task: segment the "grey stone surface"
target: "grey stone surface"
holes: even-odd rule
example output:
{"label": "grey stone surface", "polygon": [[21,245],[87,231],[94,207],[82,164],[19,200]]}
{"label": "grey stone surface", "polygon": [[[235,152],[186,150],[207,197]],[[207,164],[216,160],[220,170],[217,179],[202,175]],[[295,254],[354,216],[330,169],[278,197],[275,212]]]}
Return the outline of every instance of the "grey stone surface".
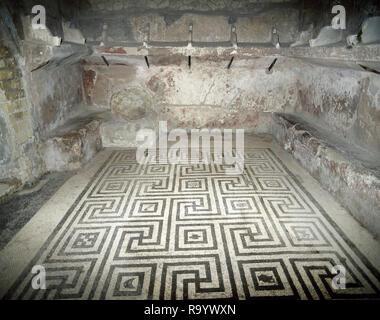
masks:
{"label": "grey stone surface", "polygon": [[111,110],[118,115],[119,115],[124,119],[130,121],[138,120],[147,117],[152,111],[152,99],[149,94],[145,91],[136,87],[125,89],[119,92],[114,93],[111,99]]}
{"label": "grey stone surface", "polygon": [[70,22],[63,22],[62,25],[63,33],[64,35],[63,40],[69,42],[80,44],[84,44],[85,43],[85,39],[82,34],[81,31],[76,28],[72,28],[70,25]]}
{"label": "grey stone surface", "polygon": [[318,38],[312,39],[309,41],[311,47],[326,46],[336,44],[342,41],[343,39],[343,34],[342,30],[338,30],[331,27],[333,26],[324,26],[320,31],[317,37]]}
{"label": "grey stone surface", "polygon": [[9,181],[5,182],[4,181],[0,182],[0,204],[1,204],[9,200],[10,197],[12,197],[12,194],[16,191],[19,186],[20,185],[16,182]]}
{"label": "grey stone surface", "polygon": [[374,43],[379,43],[380,41],[380,16],[375,16],[377,17],[371,17],[365,20],[362,27],[361,32],[360,39],[361,43],[365,44]]}
{"label": "grey stone surface", "polygon": [[67,129],[58,130],[59,134],[56,136],[51,136],[44,141],[41,147],[41,151],[46,167],[47,171],[57,171],[76,170],[80,168],[90,160],[102,147],[99,131],[101,121],[97,119],[83,120],[83,123],[79,122],[74,126],[67,125]]}
{"label": "grey stone surface", "polygon": [[[271,127],[272,134],[280,145],[294,157],[313,177],[319,181],[324,188],[333,194],[336,199],[363,225],[370,230],[378,239],[380,235],[380,168],[378,160],[379,156],[374,156],[372,160],[368,160],[369,154],[362,155],[344,142],[338,143],[339,139],[334,139],[329,135],[324,135],[321,130],[312,126],[300,118],[289,118],[289,116],[279,115],[274,115]],[[364,156],[366,159],[360,158]]]}
{"label": "grey stone surface", "polygon": [[11,157],[11,153],[9,143],[9,139],[8,128],[6,123],[4,119],[3,119],[0,114],[0,166],[9,162]]}
{"label": "grey stone surface", "polygon": [[61,44],[62,39],[59,37],[52,35],[51,31],[47,28],[49,27],[44,28],[34,29],[32,26],[32,20],[31,16],[24,16],[22,19],[23,30],[25,37],[26,40],[32,41],[41,42],[47,45],[58,46]]}
{"label": "grey stone surface", "polygon": [[100,132],[102,140],[102,145],[105,147],[137,147],[136,135],[138,131],[143,128],[147,129],[151,129],[155,130],[157,126],[152,120],[143,119],[139,121],[127,122],[129,121],[113,120],[107,121],[102,123],[100,128]]}
{"label": "grey stone surface", "polygon": [[71,172],[51,173],[46,175],[36,182],[34,187],[26,189],[19,194],[15,194],[4,203],[0,203],[0,251],[12,238],[34,215],[46,202],[64,183],[71,176],[76,173],[72,171]]}
{"label": "grey stone surface", "polygon": [[295,112],[304,118],[318,126],[325,128],[334,135],[338,135],[343,140],[350,144],[355,144],[360,146],[364,149],[366,153],[375,153],[380,154],[380,128],[378,125],[378,121],[380,114],[379,102],[380,94],[380,81],[378,75],[372,73],[333,68],[319,67],[305,64],[300,66],[302,71],[298,76],[297,89],[299,100],[295,109]]}

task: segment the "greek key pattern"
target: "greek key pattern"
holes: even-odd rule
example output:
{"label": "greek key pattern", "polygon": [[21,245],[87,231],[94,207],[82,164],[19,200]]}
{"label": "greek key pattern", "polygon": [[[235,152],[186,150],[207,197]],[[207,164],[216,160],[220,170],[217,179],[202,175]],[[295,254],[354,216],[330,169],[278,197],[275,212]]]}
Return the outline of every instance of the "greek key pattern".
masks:
{"label": "greek key pattern", "polygon": [[[243,174],[234,176],[225,175],[223,165],[190,165],[186,164],[170,165],[158,164],[140,165],[136,163],[134,150],[113,151],[109,158],[76,201],[33,260],[6,295],[7,299],[198,299],[221,298],[250,299],[270,298],[301,299],[379,298],[380,278],[378,272],[345,236],[328,215],[269,148],[245,150],[245,165]],[[45,266],[46,272],[47,290],[32,290],[31,283],[33,275],[30,271],[35,264]],[[331,267],[342,264],[346,270],[346,290],[333,289]]]}

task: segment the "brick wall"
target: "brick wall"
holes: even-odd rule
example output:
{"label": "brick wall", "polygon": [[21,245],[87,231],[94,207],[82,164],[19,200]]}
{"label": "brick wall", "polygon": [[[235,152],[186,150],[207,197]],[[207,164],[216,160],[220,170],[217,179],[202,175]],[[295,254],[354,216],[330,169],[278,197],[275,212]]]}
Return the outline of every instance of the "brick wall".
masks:
{"label": "brick wall", "polygon": [[30,111],[28,110],[27,103],[21,80],[21,75],[14,58],[6,47],[2,46],[0,49],[0,77],[1,107],[3,111],[8,117],[10,125],[15,134],[18,144],[21,144],[27,141],[27,139],[33,136]]}
{"label": "brick wall", "polygon": [[23,183],[31,181],[39,175],[39,169],[36,169],[39,157],[36,146],[36,141],[33,130],[32,117],[31,112],[25,94],[22,81],[22,75],[16,61],[9,48],[0,43],[0,128],[1,132],[0,139],[3,146],[0,149],[0,180],[16,179]]}

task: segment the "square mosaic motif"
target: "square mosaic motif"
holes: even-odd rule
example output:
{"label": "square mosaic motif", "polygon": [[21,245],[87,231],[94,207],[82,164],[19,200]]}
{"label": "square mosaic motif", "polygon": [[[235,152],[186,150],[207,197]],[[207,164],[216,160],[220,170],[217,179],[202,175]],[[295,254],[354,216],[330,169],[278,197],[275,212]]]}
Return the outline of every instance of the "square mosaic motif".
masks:
{"label": "square mosaic motif", "polygon": [[[134,150],[114,151],[69,210],[46,242],[5,296],[9,299],[192,299],[225,298],[245,299],[266,298],[304,299],[379,298],[380,281],[379,273],[355,247],[320,206],[269,148],[246,149],[244,174],[233,176],[225,175],[223,165],[164,165],[158,164],[141,166],[136,163]],[[47,290],[32,290],[31,285],[33,265],[44,265],[47,276]],[[346,268],[346,289],[339,290],[332,288],[332,268],[337,264]]]}

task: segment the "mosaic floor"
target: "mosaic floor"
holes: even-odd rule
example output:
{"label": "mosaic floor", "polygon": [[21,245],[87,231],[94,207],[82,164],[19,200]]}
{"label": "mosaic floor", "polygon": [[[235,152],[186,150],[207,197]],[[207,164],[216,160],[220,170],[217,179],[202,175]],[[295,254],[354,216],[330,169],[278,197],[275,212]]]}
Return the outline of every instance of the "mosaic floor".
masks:
{"label": "mosaic floor", "polygon": [[[134,150],[108,151],[108,158],[87,181],[87,185],[76,199],[68,199],[72,204],[38,251],[6,290],[4,298],[9,299],[191,299],[224,298],[248,299],[256,298],[317,299],[344,298],[380,298],[380,274],[334,222],[321,206],[282,162],[271,148],[251,148],[245,150],[245,169],[242,175],[226,176],[221,165],[136,165]],[[47,276],[47,290],[33,290],[30,284],[33,275],[30,271],[34,265],[44,265]],[[336,265],[343,265],[346,270],[346,289],[334,289],[331,284],[332,268]]]}

